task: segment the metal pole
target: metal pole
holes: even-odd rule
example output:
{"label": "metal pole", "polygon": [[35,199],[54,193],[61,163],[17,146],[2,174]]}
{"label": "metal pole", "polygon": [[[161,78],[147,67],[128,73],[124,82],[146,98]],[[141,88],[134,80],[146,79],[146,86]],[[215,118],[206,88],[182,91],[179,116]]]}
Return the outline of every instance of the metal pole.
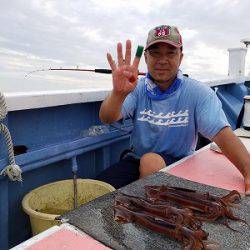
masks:
{"label": "metal pole", "polygon": [[74,200],[74,209],[78,208],[77,207],[77,172],[78,168],[76,158],[75,156],[71,158],[72,167],[73,179],[73,184]]}

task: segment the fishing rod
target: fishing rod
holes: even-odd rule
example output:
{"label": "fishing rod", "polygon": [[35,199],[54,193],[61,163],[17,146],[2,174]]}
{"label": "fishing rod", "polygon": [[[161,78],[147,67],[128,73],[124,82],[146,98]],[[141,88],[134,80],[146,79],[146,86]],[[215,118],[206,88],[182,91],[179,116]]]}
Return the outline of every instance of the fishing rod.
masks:
{"label": "fishing rod", "polygon": [[[61,68],[57,68],[41,69],[35,70],[27,73],[25,76],[26,77],[31,74],[34,73],[44,71],[75,71],[90,72],[99,73],[108,74],[112,74],[112,70],[110,69],[90,69],[74,68],[63,68],[59,67]],[[139,75],[145,76],[147,74],[143,72],[138,72],[138,76]]]}

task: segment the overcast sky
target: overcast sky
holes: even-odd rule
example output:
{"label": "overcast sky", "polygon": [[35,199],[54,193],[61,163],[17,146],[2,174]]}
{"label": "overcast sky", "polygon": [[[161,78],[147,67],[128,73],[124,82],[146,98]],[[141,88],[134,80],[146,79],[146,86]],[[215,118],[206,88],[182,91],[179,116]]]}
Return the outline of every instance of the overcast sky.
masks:
{"label": "overcast sky", "polygon": [[[72,88],[91,86],[107,86],[111,81],[111,77],[92,73],[62,72],[41,72],[33,74],[28,77],[23,77],[27,72],[39,69],[53,67],[73,67],[77,66],[85,68],[107,68],[106,52],[115,53],[116,44],[119,40],[124,43],[127,38],[131,39],[135,49],[138,44],[145,45],[148,30],[155,26],[162,24],[177,25],[183,37],[184,49],[184,58],[181,69],[192,77],[200,80],[221,78],[226,77],[228,70],[228,48],[245,46],[239,41],[243,38],[250,38],[250,22],[249,18],[250,0],[192,0],[123,0],[54,0],[0,0],[0,90],[7,87],[28,90],[25,86],[45,89],[49,87],[60,88],[66,85]],[[247,74],[250,70],[250,52],[246,56]],[[146,71],[146,66],[142,59],[140,66],[140,71]]]}

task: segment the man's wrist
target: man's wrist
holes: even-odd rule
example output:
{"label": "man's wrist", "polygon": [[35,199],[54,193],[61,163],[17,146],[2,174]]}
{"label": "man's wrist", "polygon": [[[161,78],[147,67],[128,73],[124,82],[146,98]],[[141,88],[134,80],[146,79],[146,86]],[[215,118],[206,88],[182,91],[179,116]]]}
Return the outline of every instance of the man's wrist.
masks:
{"label": "man's wrist", "polygon": [[124,101],[126,97],[126,96],[129,94],[125,93],[118,92],[113,89],[111,93],[111,96],[116,99],[123,101]]}
{"label": "man's wrist", "polygon": [[250,171],[244,171],[243,175],[246,180],[247,178],[250,182]]}
{"label": "man's wrist", "polygon": [[245,165],[245,167],[241,170],[243,171],[241,171],[243,176],[245,179],[249,179],[250,181],[250,164],[249,164]]}

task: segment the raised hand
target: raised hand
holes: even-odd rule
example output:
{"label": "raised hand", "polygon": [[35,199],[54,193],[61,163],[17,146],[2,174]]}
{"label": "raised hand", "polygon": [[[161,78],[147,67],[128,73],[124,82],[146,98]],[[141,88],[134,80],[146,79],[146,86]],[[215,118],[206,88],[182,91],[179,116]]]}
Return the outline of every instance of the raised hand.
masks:
{"label": "raised hand", "polygon": [[117,44],[117,65],[115,62],[112,57],[110,53],[107,54],[107,59],[109,63],[112,70],[113,86],[113,93],[117,95],[124,96],[128,95],[135,88],[137,83],[138,69],[139,64],[141,55],[138,56],[138,52],[134,59],[132,65],[131,62],[131,41],[127,39],[126,43],[126,47],[125,58],[123,57],[122,44],[120,43]]}

